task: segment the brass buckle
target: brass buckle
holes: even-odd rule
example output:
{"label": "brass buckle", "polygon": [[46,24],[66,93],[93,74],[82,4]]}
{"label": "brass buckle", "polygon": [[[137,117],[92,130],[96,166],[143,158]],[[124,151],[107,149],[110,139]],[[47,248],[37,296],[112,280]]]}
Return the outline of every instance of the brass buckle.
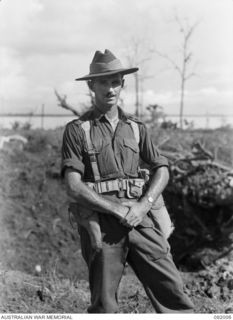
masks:
{"label": "brass buckle", "polygon": [[121,178],[119,178],[118,181],[119,188],[118,195],[119,198],[123,198],[125,195],[123,188],[123,179]]}
{"label": "brass buckle", "polygon": [[132,199],[130,198],[134,198],[135,197],[131,196],[130,191],[130,183],[129,179],[127,179],[126,184],[126,190],[127,198]]}
{"label": "brass buckle", "polygon": [[101,183],[102,182],[99,181],[95,182],[95,186],[96,190],[95,190],[98,194],[102,193],[102,188]]}

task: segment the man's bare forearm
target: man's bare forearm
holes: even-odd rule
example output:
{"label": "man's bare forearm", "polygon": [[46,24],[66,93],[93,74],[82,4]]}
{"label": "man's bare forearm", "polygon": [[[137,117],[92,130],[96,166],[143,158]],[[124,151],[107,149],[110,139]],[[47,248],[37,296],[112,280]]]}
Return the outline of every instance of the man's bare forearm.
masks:
{"label": "man's bare forearm", "polygon": [[169,175],[168,168],[164,166],[157,169],[155,173],[154,173],[152,177],[148,188],[143,197],[144,198],[141,198],[140,202],[143,202],[148,203],[148,201],[146,200],[149,196],[153,198],[156,202],[157,199],[161,194],[165,188],[167,184],[169,179]]}
{"label": "man's bare forearm", "polygon": [[100,212],[113,215],[122,220],[126,215],[128,211],[128,208],[118,203],[111,201],[107,199],[98,194],[83,183],[79,174],[69,169],[67,169],[65,174],[65,178],[67,187],[67,191],[68,195],[81,205],[90,209]]}

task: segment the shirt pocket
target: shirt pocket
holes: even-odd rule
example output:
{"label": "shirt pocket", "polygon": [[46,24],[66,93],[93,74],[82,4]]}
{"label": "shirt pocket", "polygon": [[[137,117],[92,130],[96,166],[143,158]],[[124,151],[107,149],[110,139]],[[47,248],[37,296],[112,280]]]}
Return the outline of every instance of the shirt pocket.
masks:
{"label": "shirt pocket", "polygon": [[112,146],[111,140],[107,139],[103,140],[95,146],[96,151],[97,151],[96,155],[98,167],[102,178],[108,178],[109,175],[115,174],[118,172],[118,168],[115,159],[113,151]]}
{"label": "shirt pocket", "polygon": [[135,176],[137,176],[138,172],[139,158],[139,147],[135,139],[124,138],[123,141],[123,146],[122,159],[123,169],[125,173],[125,174]]}

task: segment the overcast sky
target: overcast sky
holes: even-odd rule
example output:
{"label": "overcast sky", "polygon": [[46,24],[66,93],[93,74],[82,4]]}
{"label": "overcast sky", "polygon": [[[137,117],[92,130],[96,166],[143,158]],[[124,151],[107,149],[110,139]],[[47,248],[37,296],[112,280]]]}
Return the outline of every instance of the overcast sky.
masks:
{"label": "overcast sky", "polygon": [[[192,25],[198,22],[190,40],[190,49],[193,54],[189,71],[197,74],[186,83],[185,113],[233,113],[233,0],[96,0],[0,0],[0,112],[40,112],[43,102],[47,113],[66,112],[58,108],[53,89],[57,89],[60,94],[67,95],[68,102],[78,108],[79,104],[87,99],[87,87],[85,83],[73,81],[76,77],[83,76],[89,72],[89,65],[96,50],[110,49],[127,66],[126,56],[129,52],[135,38],[142,48],[141,58],[147,57],[151,58],[145,64],[140,66],[140,75],[145,77],[143,84],[143,104],[156,103],[164,107],[165,113],[179,113],[179,101],[180,79],[178,74],[171,66],[168,61],[158,56],[153,50],[158,50],[169,56],[179,65],[182,60],[181,52],[182,38],[175,16],[175,11],[182,23]],[[133,76],[129,74],[126,78],[126,87],[124,91],[125,106],[132,112],[135,98]]]}

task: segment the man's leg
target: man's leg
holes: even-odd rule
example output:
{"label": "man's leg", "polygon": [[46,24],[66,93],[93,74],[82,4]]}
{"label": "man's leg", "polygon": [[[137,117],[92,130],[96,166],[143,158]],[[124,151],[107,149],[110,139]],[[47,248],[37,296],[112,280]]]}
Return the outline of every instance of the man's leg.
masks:
{"label": "man's leg", "polygon": [[[91,305],[88,309],[88,313],[116,313],[118,309],[117,292],[124,269],[127,251],[126,245],[126,235],[125,228],[122,233],[121,230],[117,234],[115,229],[123,228],[113,217],[109,217],[110,223],[102,223],[103,241],[101,250],[97,251],[92,249],[90,242],[90,238],[87,232],[84,228],[80,228],[80,233],[82,253],[89,270],[89,280],[91,295]],[[105,234],[107,224],[107,229],[112,225],[112,232]]]}
{"label": "man's leg", "polygon": [[144,286],[145,290],[153,305],[157,313],[170,313],[179,312],[177,313],[193,312],[194,307],[191,301],[185,293],[184,294],[182,280],[178,271],[172,259],[169,245],[162,235],[161,231],[157,230],[151,226],[149,217],[144,225],[139,226],[131,231],[129,235],[130,243],[130,249],[127,260]]}
{"label": "man's leg", "polygon": [[[88,232],[90,237],[92,248],[95,250],[100,250],[102,246],[102,239],[100,227],[99,222],[99,218],[98,213],[94,212],[94,211],[81,206],[77,203],[72,202],[74,203],[70,203],[69,208],[69,212],[75,220],[78,226],[81,226],[85,228]],[[72,221],[71,224],[72,226]]]}

